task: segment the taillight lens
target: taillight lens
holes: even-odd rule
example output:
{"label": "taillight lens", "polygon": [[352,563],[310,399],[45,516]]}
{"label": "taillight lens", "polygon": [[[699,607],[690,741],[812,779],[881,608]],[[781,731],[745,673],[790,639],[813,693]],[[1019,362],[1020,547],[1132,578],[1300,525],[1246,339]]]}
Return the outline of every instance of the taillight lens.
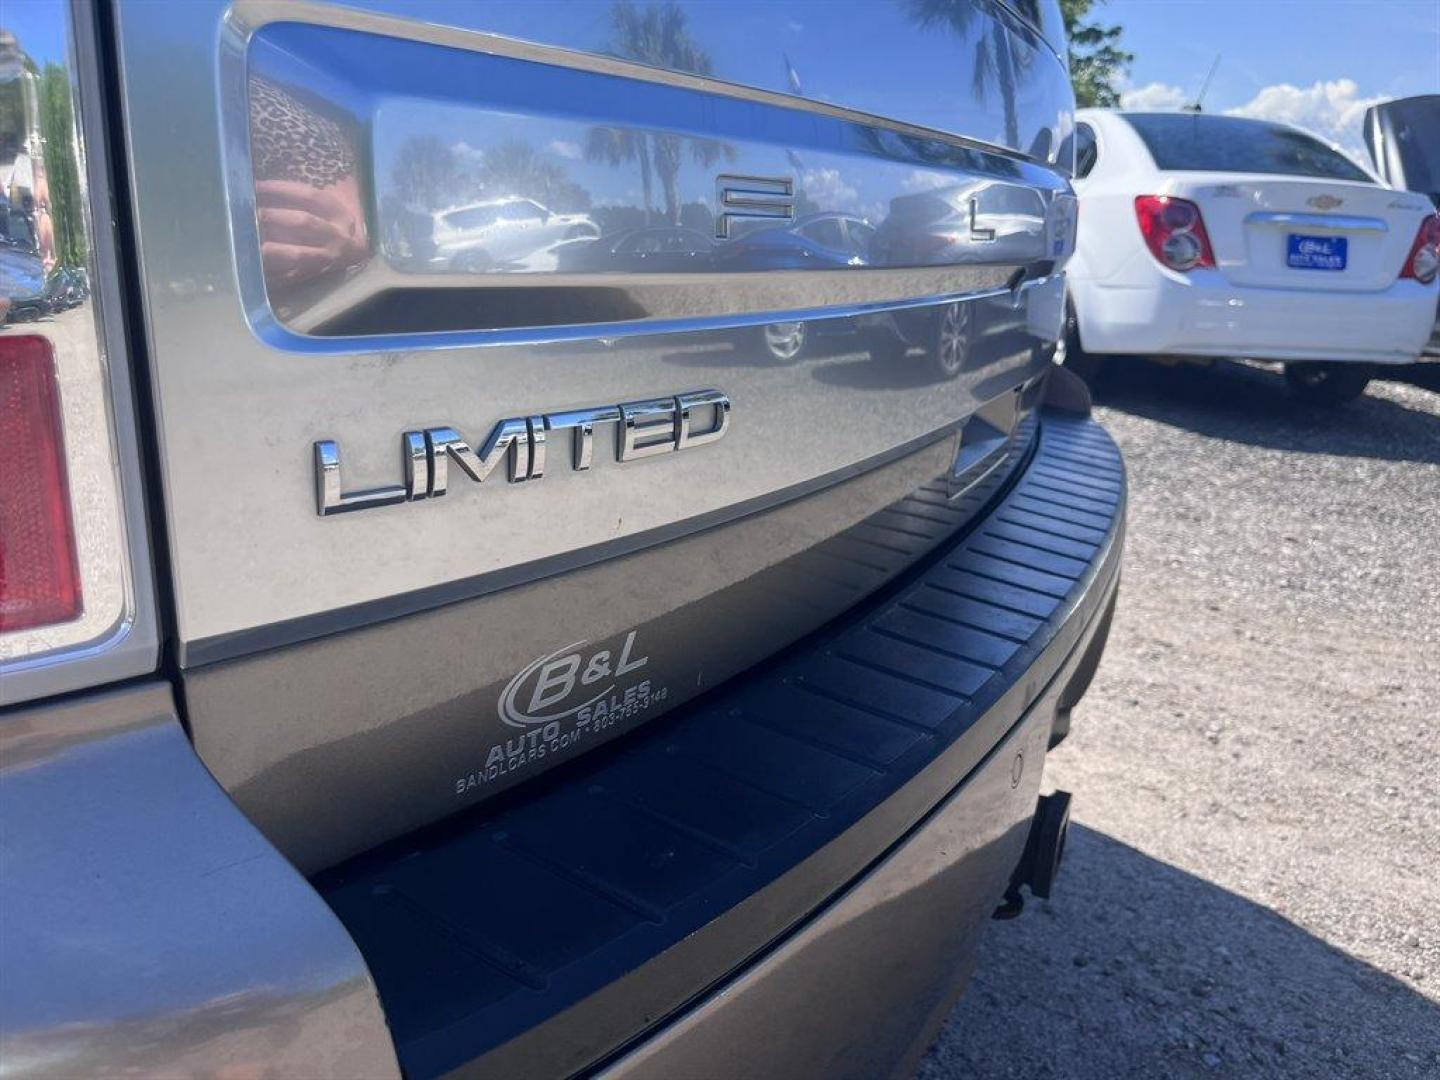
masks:
{"label": "taillight lens", "polygon": [[70,621],[81,613],[82,599],[66,469],[63,428],[53,352],[48,339],[34,335],[0,335],[0,633]]}
{"label": "taillight lens", "polygon": [[1165,267],[1184,273],[1202,267],[1216,267],[1215,259],[1199,207],[1191,201],[1169,196],[1146,195],[1135,198],[1135,207],[1140,230],[1152,255]]}
{"label": "taillight lens", "polygon": [[0,256],[0,713],[18,703],[153,671],[158,650],[130,387],[118,303],[106,141],[103,136],[103,88],[97,67],[99,23],[83,4],[38,3],[19,25],[7,25],[0,66],[0,97],[15,107],[0,108],[0,146],[16,166],[4,174],[4,244]]}
{"label": "taillight lens", "polygon": [[1411,249],[1402,268],[1401,277],[1414,279],[1424,284],[1434,281],[1440,270],[1440,214],[1432,214],[1422,221]]}

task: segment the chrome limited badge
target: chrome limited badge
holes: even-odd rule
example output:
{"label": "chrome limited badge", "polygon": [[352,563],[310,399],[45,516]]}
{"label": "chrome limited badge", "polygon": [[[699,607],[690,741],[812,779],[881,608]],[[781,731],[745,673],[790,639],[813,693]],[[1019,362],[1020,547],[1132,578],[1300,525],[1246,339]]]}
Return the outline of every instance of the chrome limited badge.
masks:
{"label": "chrome limited badge", "polygon": [[710,388],[675,395],[583,409],[501,419],[483,441],[472,446],[457,430],[447,426],[401,432],[402,483],[346,492],[342,485],[340,444],[331,438],[313,443],[313,475],[317,512],[320,517],[442,497],[448,489],[453,470],[481,484],[505,461],[509,483],[541,480],[546,470],[549,444],[570,434],[572,468],[580,473],[591,469],[597,427],[612,426],[615,433],[615,460],[622,463],[716,443],[728,431],[731,403],[728,395]]}

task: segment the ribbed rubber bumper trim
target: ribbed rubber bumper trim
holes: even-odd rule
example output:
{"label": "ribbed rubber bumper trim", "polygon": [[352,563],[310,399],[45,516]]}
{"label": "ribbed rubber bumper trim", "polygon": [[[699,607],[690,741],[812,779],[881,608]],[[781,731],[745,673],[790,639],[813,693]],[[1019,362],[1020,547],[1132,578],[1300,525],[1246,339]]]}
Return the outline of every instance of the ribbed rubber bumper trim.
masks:
{"label": "ribbed rubber bumper trim", "polygon": [[354,936],[377,982],[402,1064],[410,1078],[461,1068],[483,1074],[553,1074],[581,1069],[677,1009],[748,960],[855,878],[970,772],[1049,684],[1115,591],[1123,532],[1126,483],[1120,455],[1105,431],[1088,419],[1047,411],[1034,458],[1006,496],[962,540],[898,586],[762,667],[650,725],[639,736],[551,774],[510,799],[350,862],[315,883]]}

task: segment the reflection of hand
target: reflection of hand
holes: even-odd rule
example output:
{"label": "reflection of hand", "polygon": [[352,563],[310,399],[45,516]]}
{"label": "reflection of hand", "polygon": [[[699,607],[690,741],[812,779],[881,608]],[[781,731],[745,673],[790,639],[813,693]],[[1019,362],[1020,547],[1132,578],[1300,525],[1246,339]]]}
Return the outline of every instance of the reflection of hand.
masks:
{"label": "reflection of hand", "polygon": [[355,180],[348,178],[326,188],[318,188],[304,182],[267,179],[256,184],[258,219],[263,272],[270,287],[292,288],[335,269],[356,266],[364,261],[368,253],[368,241]]}

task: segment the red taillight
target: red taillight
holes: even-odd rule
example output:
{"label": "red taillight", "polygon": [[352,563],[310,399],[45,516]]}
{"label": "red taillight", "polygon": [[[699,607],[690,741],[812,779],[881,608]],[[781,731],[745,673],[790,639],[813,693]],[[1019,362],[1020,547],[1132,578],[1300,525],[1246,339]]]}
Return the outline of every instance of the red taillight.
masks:
{"label": "red taillight", "polygon": [[1215,259],[1199,207],[1193,202],[1175,197],[1146,195],[1135,198],[1135,208],[1140,229],[1148,247],[1155,258],[1165,266],[1184,273],[1200,267],[1216,267]]}
{"label": "red taillight", "polygon": [[48,339],[32,335],[0,335],[0,632],[64,622],[80,615],[82,603],[65,461],[63,431],[53,353]]}
{"label": "red taillight", "polygon": [[1440,269],[1440,214],[1432,214],[1421,221],[1415,240],[1402,268],[1400,277],[1414,279],[1424,284],[1434,281]]}

